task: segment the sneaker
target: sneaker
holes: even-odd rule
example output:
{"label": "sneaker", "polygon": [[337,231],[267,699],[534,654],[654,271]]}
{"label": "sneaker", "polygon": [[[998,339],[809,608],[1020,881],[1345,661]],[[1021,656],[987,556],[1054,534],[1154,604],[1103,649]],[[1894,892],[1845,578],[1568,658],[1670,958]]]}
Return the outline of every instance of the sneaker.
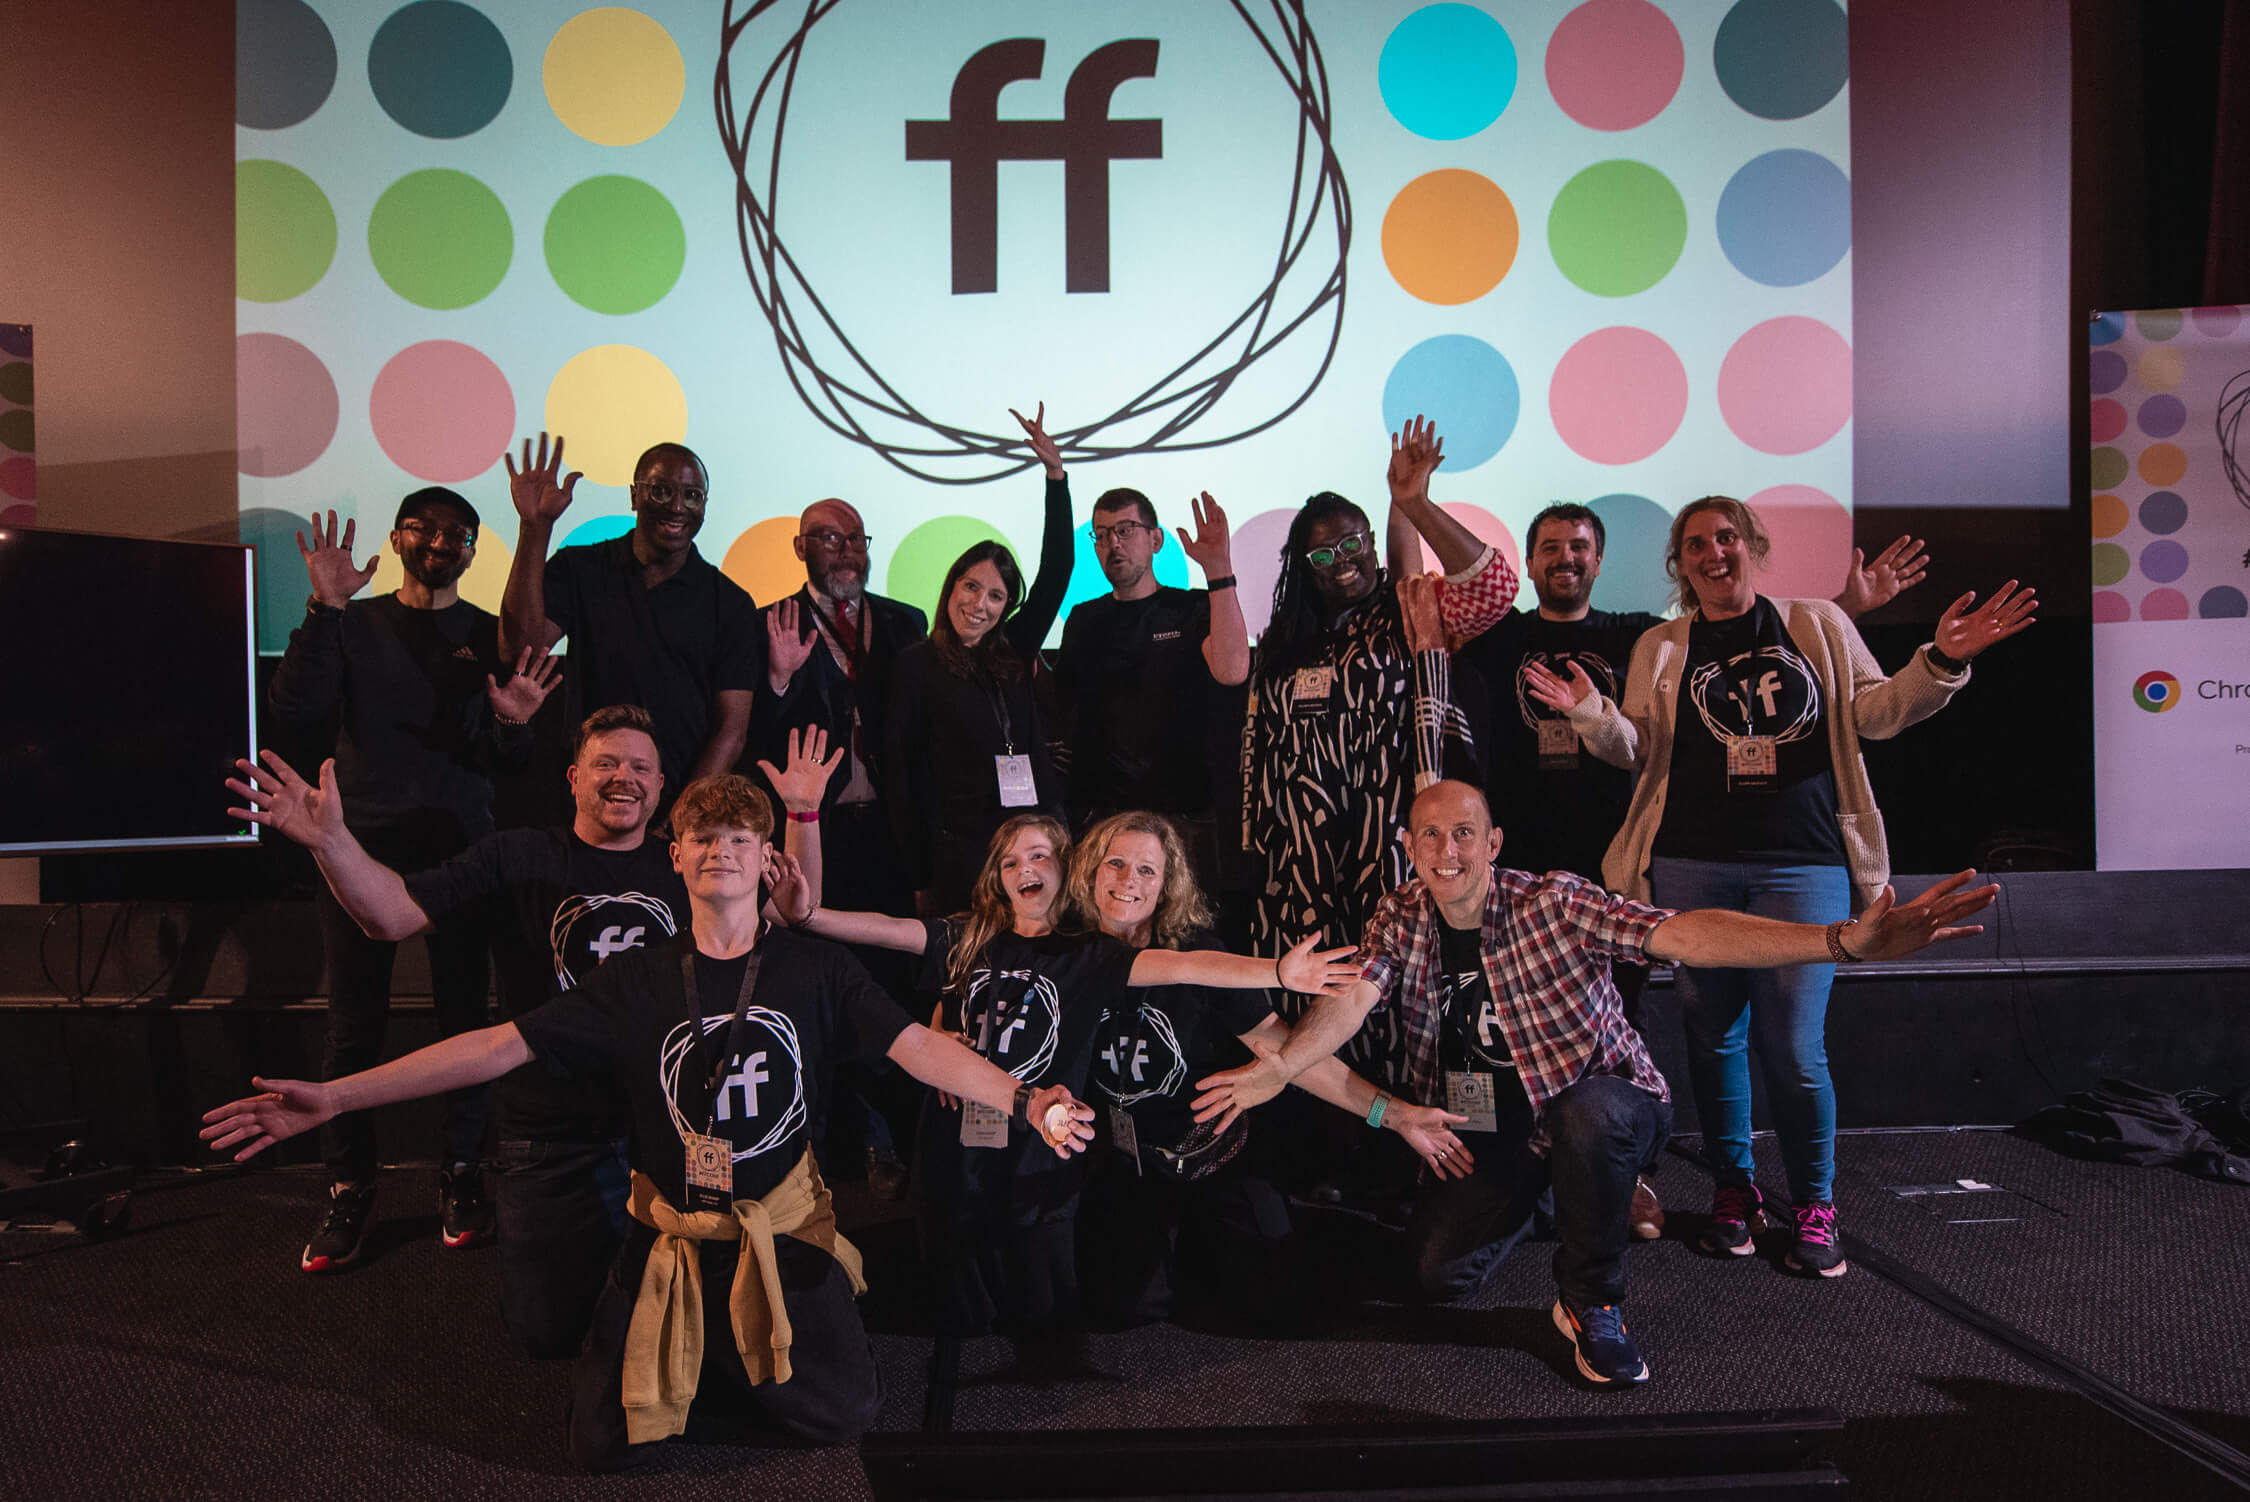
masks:
{"label": "sneaker", "polygon": [[1553,1308],[1553,1320],[1559,1330],[1574,1343],[1577,1368],[1586,1379],[1602,1385],[1635,1384],[1648,1380],[1650,1370],[1626,1328],[1620,1307],[1612,1304],[1577,1310],[1558,1297]]}
{"label": "sneaker", "polygon": [[1814,1202],[1798,1207],[1795,1212],[1795,1241],[1787,1259],[1788,1265],[1794,1270],[1815,1273],[1824,1278],[1842,1277],[1848,1267],[1840,1245],[1835,1207],[1830,1202]]}
{"label": "sneaker", "polygon": [[871,1146],[866,1149],[866,1180],[870,1191],[879,1199],[890,1202],[904,1200],[908,1185],[907,1170],[894,1151]]}
{"label": "sneaker", "polygon": [[481,1164],[457,1164],[452,1170],[440,1172],[440,1210],[442,1243],[449,1248],[461,1248],[491,1241],[495,1230],[494,1213],[485,1194]]}
{"label": "sneaker", "polygon": [[1645,1240],[1656,1240],[1662,1236],[1665,1220],[1663,1208],[1652,1188],[1644,1178],[1638,1178],[1632,1197],[1629,1215],[1629,1224],[1633,1237]]}
{"label": "sneaker", "polygon": [[303,1271],[316,1273],[336,1270],[355,1262],[362,1250],[367,1222],[374,1198],[374,1184],[337,1184],[330,1185],[331,1202],[314,1236],[303,1251],[300,1264]]}
{"label": "sneaker", "polygon": [[1746,1183],[1722,1183],[1716,1188],[1705,1243],[1710,1250],[1734,1256],[1748,1256],[1755,1251],[1753,1239],[1755,1233],[1766,1228],[1761,1196],[1755,1186]]}

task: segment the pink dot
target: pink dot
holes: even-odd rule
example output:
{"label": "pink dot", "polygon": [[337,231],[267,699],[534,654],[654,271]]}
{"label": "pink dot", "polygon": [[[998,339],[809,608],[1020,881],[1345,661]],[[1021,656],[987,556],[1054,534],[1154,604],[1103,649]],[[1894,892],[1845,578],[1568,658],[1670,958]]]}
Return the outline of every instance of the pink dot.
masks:
{"label": "pink dot", "polygon": [[1545,68],[1550,89],[1558,105],[1577,123],[1596,130],[1619,131],[1637,127],[1658,115],[1674,98],[1683,76],[1684,48],[1670,17],[1647,0],[1588,0],[1571,11],[1555,29],[1548,46]]}
{"label": "pink dot", "polygon": [[2206,336],[2221,337],[2232,333],[2241,321],[2242,315],[2239,307],[2228,305],[2193,308],[2189,314],[2197,329]]}
{"label": "pink dot", "polygon": [[1788,315],[1756,325],[1735,342],[1722,363],[1718,385],[1719,406],[1730,429],[1747,445],[1765,453],[1794,454],[1808,451],[1833,438],[1850,418],[1852,407],[1852,353],[1849,344],[1831,327],[1814,319]]}
{"label": "pink dot", "polygon": [[1772,597],[1832,598],[1842,586],[1853,543],[1851,514],[1836,499],[1814,487],[1782,484],[1746,498],[1770,537],[1771,551],[1755,582],[1759,592]]}
{"label": "pink dot", "polygon": [[413,476],[435,483],[452,483],[472,478],[488,470],[506,450],[515,427],[515,402],[505,376],[483,353],[455,341],[433,340],[411,346],[392,358],[377,376],[370,398],[370,421],[378,442],[394,463]]}
{"label": "pink dot", "polygon": [[2170,588],[2161,588],[2151,591],[2142,598],[2139,614],[2144,621],[2167,621],[2188,619],[2190,612],[2189,602],[2181,591]]}
{"label": "pink dot", "polygon": [[2121,403],[2106,398],[2093,402],[2090,411],[2090,428],[2092,440],[2097,443],[2109,443],[2121,435],[2127,426],[2127,412]]}
{"label": "pink dot", "polygon": [[1678,356],[1664,340],[1643,329],[1621,326],[1599,329],[1576,342],[1561,359],[1550,382],[1549,407],[1556,430],[1570,448],[1583,457],[1603,464],[1626,464],[1644,459],[1664,446],[1677,431],[1685,413],[1689,394],[1687,374]]}
{"label": "pink dot", "polygon": [[36,471],[35,460],[29,456],[17,456],[0,461],[0,493],[18,500],[31,501],[36,500]]}
{"label": "pink dot", "polygon": [[1296,508],[1277,508],[1254,515],[1234,530],[1231,547],[1237,579],[1240,602],[1249,634],[1254,638],[1262,633],[1270,619],[1272,594],[1280,575],[1280,551],[1296,513]]}
{"label": "pink dot", "polygon": [[25,526],[35,526],[37,522],[37,509],[35,505],[27,504],[19,504],[0,509],[0,527]]}
{"label": "pink dot", "polygon": [[2125,597],[2116,591],[2095,591],[2092,597],[2092,618],[2095,623],[2102,624],[2125,622],[2131,618],[2131,604]]}
{"label": "pink dot", "polygon": [[329,371],[313,352],[295,340],[268,332],[241,335],[237,342],[238,462],[240,473],[257,477],[280,477],[300,471],[318,459],[334,438],[339,420],[339,395]]}
{"label": "pink dot", "polygon": [[[1511,568],[1521,577],[1522,565],[1519,548],[1511,532],[1500,520],[1484,509],[1468,503],[1443,503],[1442,509],[1481,541],[1497,549]],[[1429,568],[1439,567],[1425,548],[1425,565]]]}

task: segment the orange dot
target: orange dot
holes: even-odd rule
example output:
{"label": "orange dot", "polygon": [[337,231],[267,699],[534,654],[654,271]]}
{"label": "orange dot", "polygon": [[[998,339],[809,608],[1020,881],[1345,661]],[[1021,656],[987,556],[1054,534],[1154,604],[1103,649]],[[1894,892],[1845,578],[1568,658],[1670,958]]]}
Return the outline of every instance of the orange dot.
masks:
{"label": "orange dot", "polygon": [[798,518],[789,516],[766,519],[746,530],[729,546],[721,566],[722,572],[749,593],[763,607],[794,593],[806,580],[803,562],[795,557],[792,542],[798,532]]}
{"label": "orange dot", "polygon": [[1427,302],[1450,305],[1469,302],[1494,289],[1512,267],[1520,241],[1516,212],[1506,193],[1482,174],[1460,169],[1443,169],[1416,178],[1401,189],[1386,212],[1382,232],[1382,253],[1393,278],[1407,293]]}
{"label": "orange dot", "polygon": [[2129,521],[2129,510],[2118,496],[2099,493],[2092,498],[2092,535],[2096,538],[2108,538],[2116,535],[2126,527]]}
{"label": "orange dot", "polygon": [[2177,482],[2186,472],[2186,456],[2179,446],[2169,443],[2155,443],[2140,452],[2137,468],[2142,479],[2152,485],[2167,486]]}

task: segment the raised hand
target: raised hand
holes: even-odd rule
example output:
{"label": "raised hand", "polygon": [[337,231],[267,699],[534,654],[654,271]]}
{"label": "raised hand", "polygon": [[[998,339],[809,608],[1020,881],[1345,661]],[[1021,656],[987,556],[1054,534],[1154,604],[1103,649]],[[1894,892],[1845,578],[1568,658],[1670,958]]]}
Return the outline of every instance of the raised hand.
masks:
{"label": "raised hand", "polygon": [[1539,703],[1567,714],[1574,707],[1596,692],[1595,685],[1576,659],[1565,659],[1570,674],[1567,679],[1557,674],[1544,664],[1526,660],[1523,670],[1526,691]]}
{"label": "raised hand", "polygon": [[1427,499],[1430,475],[1443,462],[1442,443],[1432,422],[1418,414],[1406,424],[1402,432],[1393,435],[1387,478],[1393,501]]}
{"label": "raised hand", "polygon": [[1044,465],[1047,476],[1051,479],[1064,478],[1064,467],[1059,449],[1043,427],[1044,405],[1041,401],[1034,417],[1026,419],[1017,409],[1009,408],[1010,413],[1024,430],[1033,453]]}
{"label": "raised hand", "polygon": [[338,513],[331,509],[328,513],[324,535],[319,512],[313,515],[313,541],[309,547],[303,530],[296,533],[296,540],[307,569],[314,597],[323,605],[339,609],[372,580],[377,568],[377,556],[371,555],[365,568],[354,567],[352,560],[357,519],[343,522],[340,541],[338,534]]}
{"label": "raised hand", "polygon": [[1928,568],[1922,540],[1903,534],[1868,562],[1860,549],[1854,548],[1842,590],[1834,602],[1854,619],[1886,603],[1902,591],[1922,581]]}
{"label": "raised hand", "polygon": [[1197,529],[1192,539],[1185,527],[1175,527],[1183,553],[1201,569],[1206,579],[1228,577],[1234,572],[1231,562],[1231,540],[1226,513],[1206,490],[1191,501],[1191,513]]}
{"label": "raised hand", "polygon": [[839,746],[833,754],[828,753],[828,733],[820,726],[808,726],[788,732],[786,767],[778,769],[762,758],[757,764],[791,813],[818,811],[827,782],[844,757],[844,748]]}
{"label": "raised hand", "polygon": [[784,851],[776,849],[769,852],[769,900],[781,914],[784,921],[796,925],[808,922],[818,905],[810,901],[802,868],[798,861]]}
{"label": "raised hand", "polygon": [[1264,1039],[1254,1036],[1243,1039],[1255,1056],[1253,1063],[1204,1077],[1196,1082],[1199,1093],[1192,1102],[1195,1122],[1202,1123],[1218,1118],[1218,1133],[1227,1130],[1244,1111],[1270,1100],[1289,1084],[1291,1076],[1277,1047]]}
{"label": "raised hand", "polygon": [[252,1083],[260,1094],[238,1100],[205,1113],[199,1136],[218,1152],[240,1147],[232,1154],[236,1162],[244,1161],[271,1145],[324,1124],[336,1114],[325,1084],[291,1080],[270,1080],[254,1077]]}
{"label": "raised hand", "polygon": [[1399,583],[1398,592],[1408,650],[1414,653],[1447,649],[1447,637],[1439,605],[1438,588],[1439,576],[1435,574],[1406,575]]}
{"label": "raised hand", "polygon": [[1340,992],[1360,980],[1361,967],[1350,958],[1358,952],[1355,945],[1316,952],[1313,947],[1320,936],[1309,935],[1289,949],[1277,963],[1277,977],[1286,989],[1304,994],[1331,994]]}
{"label": "raised hand", "polygon": [[492,675],[487,675],[489,706],[496,717],[520,725],[531,720],[559,681],[562,663],[549,653],[526,647],[518,656],[514,675],[503,685]]}
{"label": "raised hand", "polygon": [[1858,960],[1890,960],[1912,954],[1934,943],[1954,940],[1983,932],[1982,925],[1961,925],[1957,922],[1990,906],[2000,890],[1996,884],[1967,888],[1977,873],[1966,869],[1937,883],[1911,902],[1895,905],[1895,890],[1887,884],[1872,903],[1838,935],[1838,941]]}
{"label": "raised hand", "polygon": [[[1058,1084],[1034,1092],[1027,1104],[1029,1119],[1047,1145],[1061,1158],[1083,1152],[1095,1135],[1093,1124],[1095,1114],[1092,1108],[1076,1100],[1066,1086]],[[1049,1127],[1060,1127],[1059,1132]]]}
{"label": "raised hand", "polygon": [[248,805],[227,808],[228,816],[263,825],[308,848],[318,851],[345,833],[341,796],[337,788],[334,758],[322,762],[319,788],[311,787],[273,751],[262,752],[264,767],[242,758],[235,763],[242,777],[226,779],[225,786]]}
{"label": "raised hand", "polygon": [[1474,1167],[1473,1155],[1451,1128],[1465,1123],[1469,1118],[1432,1107],[1410,1104],[1394,1097],[1385,1111],[1382,1125],[1395,1129],[1440,1178],[1466,1178]]}
{"label": "raised hand", "polygon": [[532,439],[523,439],[522,464],[520,471],[512,455],[502,455],[509,478],[511,499],[520,518],[525,522],[549,527],[564,514],[572,499],[575,485],[582,476],[576,471],[562,478],[563,438],[554,437],[550,451],[548,435],[543,431],[538,437],[535,459]]}
{"label": "raised hand", "polygon": [[1968,591],[1951,605],[1936,631],[1936,646],[1946,655],[1958,661],[1968,662],[1987,648],[2035,623],[2036,592],[2029,585],[2018,589],[2016,580],[2010,579],[1983,606],[1972,610],[1976,597],[1975,591]]}
{"label": "raised hand", "polygon": [[792,596],[769,608],[767,625],[769,680],[776,693],[783,693],[819,643],[815,635],[801,635],[801,613],[798,601]]}

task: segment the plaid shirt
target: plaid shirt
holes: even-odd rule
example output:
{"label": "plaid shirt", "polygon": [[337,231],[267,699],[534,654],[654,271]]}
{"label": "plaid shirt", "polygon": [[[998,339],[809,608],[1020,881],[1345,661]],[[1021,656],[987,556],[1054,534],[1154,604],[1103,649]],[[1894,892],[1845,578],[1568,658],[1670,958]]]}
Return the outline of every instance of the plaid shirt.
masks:
{"label": "plaid shirt", "polygon": [[[1645,962],[1647,937],[1673,912],[1623,898],[1565,871],[1539,876],[1495,867],[1482,922],[1482,965],[1499,1014],[1499,1025],[1537,1120],[1530,1146],[1546,1151],[1545,1103],[1589,1073],[1621,1076],[1661,1100],[1670,1101],[1668,1088],[1639,1036],[1625,1020],[1609,961]],[[1405,1093],[1423,1102],[1443,1102],[1440,1060],[1441,915],[1419,877],[1386,895],[1370,919],[1363,944],[1363,978],[1378,989],[1377,1008],[1398,1003],[1405,1047]]]}

